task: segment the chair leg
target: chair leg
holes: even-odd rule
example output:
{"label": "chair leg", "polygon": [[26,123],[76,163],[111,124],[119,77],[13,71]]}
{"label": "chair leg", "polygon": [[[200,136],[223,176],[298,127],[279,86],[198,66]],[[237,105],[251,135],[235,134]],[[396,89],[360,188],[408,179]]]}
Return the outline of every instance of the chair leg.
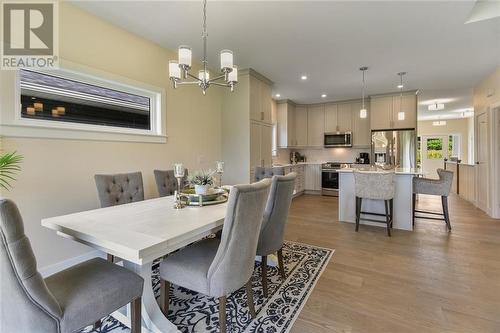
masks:
{"label": "chair leg", "polygon": [[390,221],[390,226],[391,230],[393,228],[394,214],[393,199],[390,199],[389,201],[389,205]]}
{"label": "chair leg", "polygon": [[131,302],[131,333],[141,333],[142,322],[141,315],[141,297],[137,297],[134,301]]}
{"label": "chair leg", "polygon": [[223,296],[219,297],[219,323],[220,331],[221,333],[225,333],[226,331],[226,296]]}
{"label": "chair leg", "polygon": [[390,226],[391,220],[390,222],[389,207],[389,200],[384,200],[385,210],[386,219],[387,227],[387,233],[390,238],[391,236]]}
{"label": "chair leg", "polygon": [[412,195],[412,226],[416,225],[415,224],[416,207],[416,203],[417,195],[418,194],[414,193]]}
{"label": "chair leg", "polygon": [[285,279],[285,271],[283,257],[282,248],[280,248],[277,252],[278,260],[278,264],[280,273],[283,279]]}
{"label": "chair leg", "polygon": [[246,287],[247,301],[250,313],[253,319],[254,317],[255,319],[256,315],[254,303],[253,296],[252,284],[251,279],[246,283]]}
{"label": "chair leg", "polygon": [[268,295],[267,282],[267,256],[262,256],[261,261],[261,273],[263,293],[264,297],[267,297]]}
{"label": "chair leg", "polygon": [[100,318],[99,320],[95,322],[93,326],[93,330],[97,331],[102,325],[102,321]]}
{"label": "chair leg", "polygon": [[449,216],[448,203],[448,201],[447,196],[442,196],[441,199],[442,199],[442,203],[443,213],[447,227],[448,231],[451,231],[451,224]]}
{"label": "chair leg", "polygon": [[362,199],[358,197],[356,197],[356,225],[355,230],[357,233],[359,229],[360,219],[360,215],[361,209]]}
{"label": "chair leg", "polygon": [[114,263],[114,256],[110,254],[107,254],[107,261],[111,263]]}
{"label": "chair leg", "polygon": [[169,308],[169,296],[170,282],[169,282],[162,279],[160,281],[160,307],[162,311],[165,316],[168,316]]}

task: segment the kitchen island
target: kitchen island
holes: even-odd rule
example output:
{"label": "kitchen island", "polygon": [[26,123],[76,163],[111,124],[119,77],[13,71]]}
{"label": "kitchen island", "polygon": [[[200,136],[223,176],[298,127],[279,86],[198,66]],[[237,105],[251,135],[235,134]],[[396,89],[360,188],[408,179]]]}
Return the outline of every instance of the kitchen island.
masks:
{"label": "kitchen island", "polygon": [[[412,219],[412,189],[413,177],[421,174],[420,170],[416,169],[402,168],[395,168],[395,185],[394,208],[394,213],[393,228],[412,231],[413,230]],[[355,223],[356,217],[356,210],[354,181],[353,168],[344,168],[339,170],[339,220],[343,222],[348,222]],[[385,214],[384,205],[384,201],[371,200],[363,199],[362,207],[362,211]],[[385,223],[380,223],[365,221],[360,221],[360,224],[367,224],[386,228]]]}

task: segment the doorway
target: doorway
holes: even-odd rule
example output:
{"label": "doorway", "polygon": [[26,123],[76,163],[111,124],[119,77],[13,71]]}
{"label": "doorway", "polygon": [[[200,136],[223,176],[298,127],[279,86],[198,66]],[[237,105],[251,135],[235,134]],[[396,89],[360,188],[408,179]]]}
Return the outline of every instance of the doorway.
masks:
{"label": "doorway", "polygon": [[426,177],[438,179],[438,175],[436,171],[439,168],[444,168],[444,159],[448,158],[449,152],[449,135],[427,135],[421,137],[419,145],[421,150],[419,154],[423,172]]}

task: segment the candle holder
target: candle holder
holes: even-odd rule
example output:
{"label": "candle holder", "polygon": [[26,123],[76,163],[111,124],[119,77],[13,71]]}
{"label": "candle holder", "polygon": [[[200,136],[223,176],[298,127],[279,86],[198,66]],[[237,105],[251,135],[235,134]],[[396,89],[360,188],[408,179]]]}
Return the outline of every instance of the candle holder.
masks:
{"label": "candle holder", "polygon": [[216,164],[216,172],[219,176],[219,187],[222,187],[222,176],[224,172],[224,162],[222,161],[217,161]]}
{"label": "candle holder", "polygon": [[174,194],[175,198],[175,202],[174,207],[176,209],[180,209],[185,208],[186,204],[182,201],[180,192],[181,190],[181,182],[185,175],[185,170],[183,164],[179,163],[175,163],[177,164],[174,164],[174,175],[177,181],[177,189]]}

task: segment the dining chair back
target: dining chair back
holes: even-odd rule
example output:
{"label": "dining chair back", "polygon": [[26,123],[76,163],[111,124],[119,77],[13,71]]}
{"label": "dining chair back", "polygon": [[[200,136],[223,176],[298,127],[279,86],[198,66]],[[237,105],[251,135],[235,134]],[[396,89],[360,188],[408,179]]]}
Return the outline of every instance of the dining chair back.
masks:
{"label": "dining chair back", "polygon": [[[157,187],[160,198],[161,197],[173,195],[177,189],[177,180],[174,175],[174,170],[154,170],[154,174]],[[185,169],[185,175],[181,182],[181,188],[185,187],[187,184],[188,169]]]}
{"label": "dining chair back", "polygon": [[133,202],[142,201],[144,200],[144,192],[142,174],[141,172],[135,172],[131,173],[103,175],[94,175],[101,207],[106,207],[124,204]]}
{"label": "dining chair back", "polygon": [[284,167],[255,167],[255,181],[259,181],[266,178],[271,178],[276,175],[284,175]]}
{"label": "dining chair back", "polygon": [[208,271],[208,283],[211,296],[217,297],[227,295],[243,286],[250,278],[253,272],[256,249],[264,211],[271,183],[271,179],[266,179],[259,182],[248,185],[237,185],[232,188],[229,196],[227,212],[218,249]]}
{"label": "dining chair back", "polygon": [[62,317],[62,310],[58,303],[47,287],[41,275],[37,270],[37,263],[29,241],[24,232],[23,222],[17,207],[12,201],[5,199],[0,199],[0,228],[2,243],[0,253],[1,263],[0,274],[1,278],[0,317],[0,332],[59,332],[59,321]]}
{"label": "dining chair back", "polygon": [[2,244],[0,248],[0,286],[1,290],[0,305],[0,332],[31,333],[35,332],[54,333],[68,333],[80,330],[99,321],[107,315],[130,303],[132,304],[132,333],[138,333],[141,329],[140,307],[144,281],[140,276],[122,267],[111,264],[100,258],[91,259],[56,273],[44,279],[38,271],[36,259],[29,240],[25,234],[22,218],[15,203],[7,199],[0,199],[0,232]]}

